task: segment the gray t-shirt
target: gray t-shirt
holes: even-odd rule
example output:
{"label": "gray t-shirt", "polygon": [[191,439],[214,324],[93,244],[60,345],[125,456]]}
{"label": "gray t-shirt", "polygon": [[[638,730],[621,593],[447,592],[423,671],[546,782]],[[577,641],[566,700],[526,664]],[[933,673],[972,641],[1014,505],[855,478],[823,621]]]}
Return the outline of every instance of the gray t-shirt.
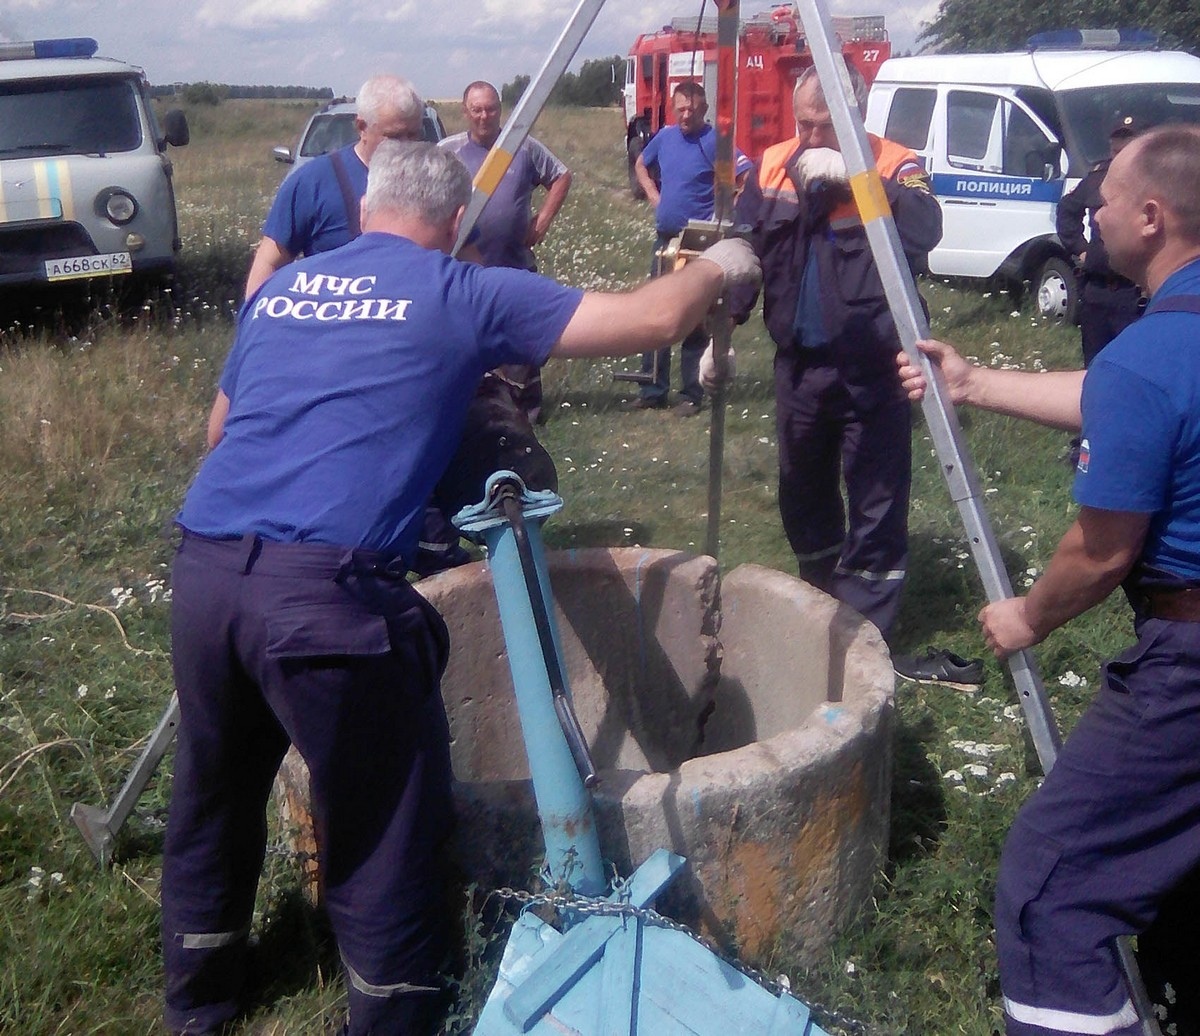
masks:
{"label": "gray t-shirt", "polygon": [[[535,270],[536,266],[532,250],[525,244],[531,221],[531,199],[533,190],[539,186],[548,188],[567,171],[566,166],[538,140],[528,136],[515,155],[503,178],[497,186],[477,222],[479,237],[477,243],[486,265]],[[490,150],[471,140],[467,132],[445,137],[438,145],[456,153],[474,177]]]}

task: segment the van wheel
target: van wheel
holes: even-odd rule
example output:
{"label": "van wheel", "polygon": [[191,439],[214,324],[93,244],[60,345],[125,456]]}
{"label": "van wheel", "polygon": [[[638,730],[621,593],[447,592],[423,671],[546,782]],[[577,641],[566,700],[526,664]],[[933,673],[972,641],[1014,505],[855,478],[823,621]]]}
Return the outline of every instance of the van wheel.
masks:
{"label": "van wheel", "polygon": [[644,149],[645,143],[640,134],[636,134],[627,142],[627,153],[628,175],[631,193],[634,198],[638,200],[645,198],[645,193],[636,175],[635,170],[636,161]]}
{"label": "van wheel", "polygon": [[1070,323],[1074,323],[1078,297],[1077,282],[1073,269],[1065,260],[1055,257],[1046,261],[1038,274],[1036,295],[1038,314],[1044,318]]}

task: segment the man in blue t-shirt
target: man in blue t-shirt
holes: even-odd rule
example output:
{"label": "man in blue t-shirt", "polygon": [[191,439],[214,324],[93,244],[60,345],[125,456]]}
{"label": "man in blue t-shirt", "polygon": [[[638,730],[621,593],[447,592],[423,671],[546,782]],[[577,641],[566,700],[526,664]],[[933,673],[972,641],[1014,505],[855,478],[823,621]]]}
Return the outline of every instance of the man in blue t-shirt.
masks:
{"label": "man in blue t-shirt", "polygon": [[[336,248],[356,238],[360,234],[359,206],[367,184],[367,164],[382,140],[422,140],[423,102],[409,81],[393,75],[379,75],[366,80],[356,98],[356,126],[360,139],[354,144],[318,157],[288,176],[279,188],[265,222],[262,239],[256,251],[247,280],[246,297],[252,296],[270,275],[300,255],[309,256]],[[423,577],[471,561],[470,554],[459,545],[459,536],[442,507],[432,500],[426,510],[420,557],[412,559],[413,570]],[[522,428],[505,428],[511,438],[533,439]],[[534,441],[529,446],[540,458],[545,454]],[[215,421],[223,416],[214,411]]]}
{"label": "man in blue t-shirt", "polygon": [[[708,109],[703,87],[693,81],[677,85],[672,96],[673,125],[663,127],[649,141],[635,162],[635,176],[655,210],[656,240],[651,275],[659,274],[658,254],[663,247],[684,229],[690,220],[711,220],[714,216],[714,169],[717,137],[715,129],[704,121]],[[694,328],[683,340],[680,359],[680,400],[674,411],[684,417],[700,411],[704,393],[699,380],[699,364],[709,339],[704,327]],[[670,383],[670,346],[642,356],[642,375],[654,375],[654,381],[642,386],[638,399],[629,404],[629,409],[655,409],[667,406]],[[740,181],[749,172],[752,163],[739,152],[736,158],[736,173]],[[651,167],[658,169],[658,182],[651,176]]]}
{"label": "man in blue t-shirt", "polygon": [[[1065,743],[1051,772],[1017,817],[1003,851],[994,920],[1007,1031],[1011,1036],[1044,1036],[1048,1033],[1136,1035],[1144,1032],[1118,966],[1115,939],[1137,934],[1139,956],[1152,996],[1172,984],[1174,997],[1154,997],[1180,1032],[1200,1032],[1200,941],[1194,927],[1200,887],[1200,368],[1200,129],[1172,125],[1139,136],[1114,158],[1104,179],[1097,216],[1112,266],[1151,297],[1144,316],[1117,336],[1084,371],[1036,374],[974,368],[941,342],[921,343],[944,372],[951,399],[1081,432],[1081,449],[1074,486],[1080,513],[1028,595],[990,604],[979,613],[985,637],[999,658],[1028,647],[1123,586],[1133,606],[1137,644],[1105,664],[1100,691]],[[923,376],[901,355],[901,375],[914,399],[923,391]]]}
{"label": "man in blue t-shirt", "polygon": [[484,372],[504,362],[542,363],[549,356],[623,355],[658,346],[698,323],[726,286],[756,279],[758,262],[744,241],[722,241],[681,271],[624,295],[581,292],[527,272],[462,263],[449,257],[471,190],[470,176],[456,157],[429,144],[382,142],[373,157],[363,207],[363,236],[340,249],[306,258],[278,272],[244,305],[210,425],[210,451],[177,516],[182,535],[172,574],[172,658],[181,714],[161,887],[167,1026],[173,1033],[216,1033],[240,1011],[255,890],[264,853],[263,813],[282,754],[293,743],[308,766],[325,901],[348,981],[350,1036],[424,1036],[440,1027],[437,977],[447,925],[441,905],[438,853],[451,824],[449,738],[439,685],[448,650],[446,625],[405,578],[429,496],[454,452],[476,385]]}
{"label": "man in blue t-shirt", "polygon": [[[561,161],[537,139],[530,136],[519,146],[500,182],[496,184],[475,225],[479,235],[475,243],[485,265],[537,270],[533,250],[545,237],[568,193],[573,175]],[[463,111],[469,129],[445,138],[439,145],[457,155],[475,177],[499,136],[501,128],[501,98],[493,85],[479,80],[470,84],[463,93]],[[491,373],[506,384],[516,403],[534,424],[543,420],[541,369],[530,365],[506,365]],[[541,187],[547,192],[535,217],[530,213],[534,189]]]}
{"label": "man in blue t-shirt", "polygon": [[423,103],[410,82],[398,76],[380,75],[368,79],[357,93],[355,122],[360,138],[355,144],[315,158],[284,179],[271,206],[249,272],[245,294],[248,299],[272,273],[301,255],[311,255],[338,247],[358,235],[358,204],[366,188],[367,166],[376,147],[383,140],[422,140]]}

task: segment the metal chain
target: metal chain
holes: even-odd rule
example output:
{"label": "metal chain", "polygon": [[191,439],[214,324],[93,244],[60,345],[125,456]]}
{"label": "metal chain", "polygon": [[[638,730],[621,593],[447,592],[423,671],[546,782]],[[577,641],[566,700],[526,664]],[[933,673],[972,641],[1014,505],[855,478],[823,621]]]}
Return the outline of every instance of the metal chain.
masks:
{"label": "metal chain", "polygon": [[[784,993],[792,994],[790,984],[784,976],[774,977],[751,965],[722,951],[714,942],[682,922],[667,917],[650,908],[636,906],[631,903],[584,896],[571,892],[548,892],[536,893],[504,886],[495,889],[487,895],[520,904],[522,910],[545,906],[557,912],[589,916],[611,916],[636,918],[652,926],[680,932],[690,937],[723,961],[777,997]],[[872,1036],[865,1023],[846,1014],[815,1001],[805,999],[805,1003],[813,1013],[849,1036]],[[614,892],[620,896],[623,886],[614,882]]]}
{"label": "metal chain", "polygon": [[[520,905],[522,910],[547,906],[556,912],[584,916],[602,916],[635,918],[647,924],[684,934],[776,997],[792,991],[785,976],[771,976],[751,965],[722,951],[713,941],[682,922],[667,917],[648,907],[638,907],[627,901],[595,898],[568,891],[535,892],[503,886],[486,893],[488,898],[494,897]],[[827,1025],[832,1025],[848,1036],[873,1036],[866,1024],[844,1013],[813,1000],[805,999],[805,1005]],[[313,854],[297,850],[284,843],[271,843],[266,848],[267,854],[290,857],[303,863],[313,858]],[[615,876],[612,881],[613,894],[619,897],[625,893],[626,883]]]}

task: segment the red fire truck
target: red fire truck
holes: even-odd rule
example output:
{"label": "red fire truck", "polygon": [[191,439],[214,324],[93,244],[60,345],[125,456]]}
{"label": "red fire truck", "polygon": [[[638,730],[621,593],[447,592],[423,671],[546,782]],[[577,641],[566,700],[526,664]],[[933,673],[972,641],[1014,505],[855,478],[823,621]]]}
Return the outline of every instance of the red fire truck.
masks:
{"label": "red fire truck", "polygon": [[[755,161],[767,147],[794,133],[791,99],[793,81],[814,61],[793,3],[781,3],[742,22],[739,33],[737,107],[734,142]],[[704,19],[678,18],[660,30],[637,37],[627,60],[625,91],[626,141],[631,185],[636,195],[641,193],[633,173],[634,162],[653,133],[673,120],[670,95],[677,84],[693,80],[703,84],[711,103],[716,96],[717,19],[713,16]],[[882,62],[891,55],[883,15],[833,17],[834,29],[842,43],[843,53],[871,84]]]}

